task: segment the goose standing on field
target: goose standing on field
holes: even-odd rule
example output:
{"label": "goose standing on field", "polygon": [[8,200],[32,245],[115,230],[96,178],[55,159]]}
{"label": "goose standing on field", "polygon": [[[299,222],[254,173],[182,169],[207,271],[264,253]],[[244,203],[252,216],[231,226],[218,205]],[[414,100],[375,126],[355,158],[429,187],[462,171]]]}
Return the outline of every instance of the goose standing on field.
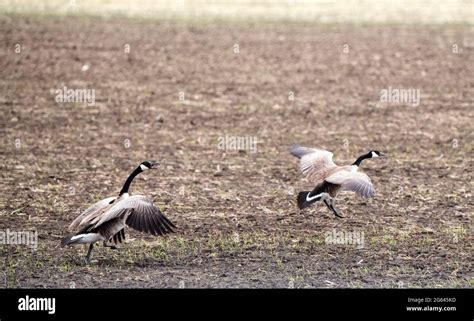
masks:
{"label": "goose standing on field", "polygon": [[130,196],[128,192],[133,179],[139,174],[149,169],[155,169],[159,167],[158,163],[151,161],[144,161],[131,173],[125,182],[118,196],[110,197],[97,202],[87,209],[70,224],[69,230],[78,229],[77,233],[64,238],[61,243],[61,246],[81,244],[90,244],[86,257],[86,263],[90,264],[90,257],[95,242],[102,241],[104,246],[116,249],[117,243],[121,243],[125,238],[125,233],[124,229],[127,225],[137,230],[155,235],[163,235],[174,232],[176,226],[167,219],[156,206],[154,206],[151,199],[141,195],[136,195]]}
{"label": "goose standing on field", "polygon": [[311,191],[304,191],[299,193],[297,197],[298,208],[303,209],[318,201],[322,200],[329,209],[338,217],[342,217],[333,205],[333,200],[341,190],[347,190],[355,192],[364,197],[372,197],[375,193],[373,185],[369,177],[365,174],[357,171],[363,160],[371,158],[384,157],[384,154],[375,150],[371,150],[367,154],[361,155],[352,165],[338,166],[332,161],[333,153],[322,149],[308,148],[297,145],[292,145],[289,150],[292,155],[300,159],[300,169],[305,176],[317,186]]}

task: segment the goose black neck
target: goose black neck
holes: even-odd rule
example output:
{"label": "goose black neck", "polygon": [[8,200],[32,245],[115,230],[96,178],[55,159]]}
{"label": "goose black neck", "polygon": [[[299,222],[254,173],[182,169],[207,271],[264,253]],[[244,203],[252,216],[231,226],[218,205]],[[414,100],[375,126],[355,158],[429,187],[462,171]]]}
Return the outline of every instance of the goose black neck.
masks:
{"label": "goose black neck", "polygon": [[142,171],[140,167],[137,167],[129,176],[125,182],[121,190],[119,195],[121,195],[125,193],[128,193],[129,188],[133,180],[136,176],[142,172]]}
{"label": "goose black neck", "polygon": [[369,153],[367,154],[365,154],[358,157],[357,160],[351,165],[360,166],[362,162],[362,161],[368,158],[371,158],[371,154]]}

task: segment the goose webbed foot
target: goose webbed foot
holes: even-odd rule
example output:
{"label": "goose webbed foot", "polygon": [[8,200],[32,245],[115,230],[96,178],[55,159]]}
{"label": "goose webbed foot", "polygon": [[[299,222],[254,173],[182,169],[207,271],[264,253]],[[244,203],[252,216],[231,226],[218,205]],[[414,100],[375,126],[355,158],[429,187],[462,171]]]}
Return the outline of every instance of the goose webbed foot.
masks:
{"label": "goose webbed foot", "polygon": [[103,245],[105,247],[107,247],[113,250],[119,250],[120,248],[115,245],[117,244],[104,242]]}

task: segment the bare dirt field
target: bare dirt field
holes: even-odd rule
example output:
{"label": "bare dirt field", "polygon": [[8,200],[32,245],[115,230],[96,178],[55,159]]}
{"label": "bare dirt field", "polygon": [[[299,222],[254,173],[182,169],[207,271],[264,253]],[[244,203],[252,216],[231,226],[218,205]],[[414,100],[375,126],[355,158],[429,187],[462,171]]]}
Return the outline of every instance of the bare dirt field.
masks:
{"label": "bare dirt field", "polygon": [[[39,231],[36,251],[24,245],[0,245],[0,287],[377,287],[472,287],[474,283],[472,222],[474,81],[473,28],[462,25],[427,26],[248,23],[177,23],[135,19],[68,17],[0,15],[1,115],[0,230]],[[116,194],[130,172],[143,160],[154,159],[163,163],[162,169],[141,174],[133,183],[131,192],[148,195],[179,228],[174,235],[158,238],[128,229],[128,240],[118,251],[97,246],[90,267],[83,263],[86,247],[62,248],[58,245],[70,222],[93,201]],[[362,170],[371,176],[378,194],[366,201],[353,193],[342,194],[336,204],[346,218],[338,219],[320,204],[300,212],[296,206],[296,193],[313,187],[300,176],[297,160],[286,152],[292,143],[332,150],[336,163],[345,164],[373,148],[388,154],[389,158],[365,161]],[[420,105],[380,102],[380,91],[388,87],[420,89]],[[95,89],[95,104],[55,102],[55,90],[65,87]],[[227,136],[256,137],[257,152],[218,149],[219,138]],[[363,234],[363,245],[329,244],[326,239],[331,232]]]}

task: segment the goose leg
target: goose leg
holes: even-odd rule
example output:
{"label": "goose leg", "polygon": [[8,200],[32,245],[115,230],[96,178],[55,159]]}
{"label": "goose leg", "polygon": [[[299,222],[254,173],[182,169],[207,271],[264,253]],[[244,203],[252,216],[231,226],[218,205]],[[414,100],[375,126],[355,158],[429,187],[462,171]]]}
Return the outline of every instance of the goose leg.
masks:
{"label": "goose leg", "polygon": [[88,265],[90,264],[90,260],[92,251],[94,245],[95,244],[91,243],[88,250],[87,254],[85,258],[86,264]]}
{"label": "goose leg", "polygon": [[336,216],[340,218],[344,218],[344,216],[340,215],[337,210],[333,205],[332,202],[330,203],[329,204],[327,200],[324,200],[325,205],[332,211],[335,215]]}
{"label": "goose leg", "polygon": [[342,218],[346,217],[345,216],[340,214],[337,209],[337,208],[334,207],[333,204],[330,204],[331,209],[337,217]]}
{"label": "goose leg", "polygon": [[108,241],[104,241],[103,244],[104,247],[107,247],[113,250],[117,250],[120,249],[116,246],[117,245],[111,242],[109,243]]}

